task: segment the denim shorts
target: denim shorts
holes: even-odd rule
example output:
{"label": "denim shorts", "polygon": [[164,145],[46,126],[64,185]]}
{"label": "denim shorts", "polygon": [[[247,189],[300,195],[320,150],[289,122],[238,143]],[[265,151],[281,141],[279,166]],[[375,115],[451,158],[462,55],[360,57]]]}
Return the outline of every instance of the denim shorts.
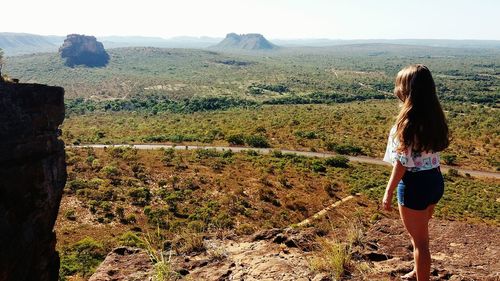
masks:
{"label": "denim shorts", "polygon": [[397,198],[399,204],[408,208],[416,210],[425,210],[430,205],[436,204],[442,198],[444,191],[444,180],[439,168],[433,168],[433,169],[414,172],[406,171],[402,179],[397,186]]}

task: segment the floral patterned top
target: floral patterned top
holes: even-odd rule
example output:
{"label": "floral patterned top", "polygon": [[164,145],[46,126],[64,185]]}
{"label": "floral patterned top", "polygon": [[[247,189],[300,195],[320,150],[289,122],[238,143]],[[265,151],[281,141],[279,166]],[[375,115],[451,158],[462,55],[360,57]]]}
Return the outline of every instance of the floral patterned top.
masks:
{"label": "floral patterned top", "polygon": [[393,126],[390,132],[387,146],[383,161],[390,163],[393,165],[396,163],[396,159],[400,161],[402,165],[406,167],[407,171],[415,172],[425,170],[429,170],[438,167],[440,160],[439,153],[419,152],[412,151],[410,147],[405,153],[398,153],[396,150],[399,144],[399,142],[395,136],[396,130],[396,126]]}

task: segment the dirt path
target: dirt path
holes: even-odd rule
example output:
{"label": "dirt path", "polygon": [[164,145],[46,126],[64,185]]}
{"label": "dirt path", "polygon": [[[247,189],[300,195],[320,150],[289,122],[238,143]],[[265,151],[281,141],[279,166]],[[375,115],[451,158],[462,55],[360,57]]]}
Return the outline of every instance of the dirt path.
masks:
{"label": "dirt path", "polygon": [[[129,146],[138,149],[144,149],[146,150],[166,148],[173,148],[181,150],[210,149],[215,149],[220,151],[225,150],[230,150],[234,152],[240,152],[246,150],[254,150],[266,154],[278,150],[284,153],[288,153],[310,157],[328,158],[327,157],[337,156],[338,154],[323,152],[316,152],[269,148],[235,147],[237,146],[208,146],[186,145],[177,146],[179,145],[155,144],[137,144],[133,145],[119,144],[110,145],[98,144],[89,144],[90,145],[67,146],[69,147],[80,148],[84,147],[103,148],[108,147]],[[451,167],[442,165],[441,168],[443,172],[447,172],[449,169],[453,168],[463,175],[468,174],[475,177],[485,177],[489,178],[500,179],[500,173],[484,171],[465,169],[455,167]],[[390,166],[390,164],[385,162],[380,159],[366,156],[350,156],[344,155],[351,161],[355,162],[372,164]]]}

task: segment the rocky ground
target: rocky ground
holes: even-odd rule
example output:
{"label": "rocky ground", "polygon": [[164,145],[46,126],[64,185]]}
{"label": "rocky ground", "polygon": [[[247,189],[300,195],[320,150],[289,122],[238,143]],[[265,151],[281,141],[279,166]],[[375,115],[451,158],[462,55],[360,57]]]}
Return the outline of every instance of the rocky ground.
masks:
{"label": "rocky ground", "polygon": [[[331,280],[326,273],[311,271],[310,261],[316,246],[316,238],[319,233],[313,227],[301,230],[285,229],[273,229],[261,231],[250,237],[226,237],[222,239],[205,240],[207,251],[197,255],[172,258],[172,267],[179,279],[192,280]],[[441,220],[432,220],[431,228],[432,280],[500,280],[500,263],[498,259],[500,252],[500,227]],[[361,239],[361,243],[353,248],[352,258],[354,263],[363,263],[368,265],[362,274],[358,272],[344,278],[348,280],[400,280],[400,276],[412,269],[412,252],[411,245],[400,221],[396,219],[383,218],[367,229]],[[148,256],[143,250],[124,248],[117,248],[109,255],[90,280],[148,280],[153,276],[154,268]]]}
{"label": "rocky ground", "polygon": [[[432,269],[433,280],[500,280],[500,263],[498,259],[500,255],[500,228],[492,226],[465,223],[461,222],[438,220],[432,220],[430,225]],[[373,263],[374,272],[368,280],[399,280],[398,276],[410,271],[413,265],[412,260],[412,249],[409,239],[400,221],[386,219],[378,222],[366,233],[366,244],[373,247],[374,252],[388,254],[387,259]]]}

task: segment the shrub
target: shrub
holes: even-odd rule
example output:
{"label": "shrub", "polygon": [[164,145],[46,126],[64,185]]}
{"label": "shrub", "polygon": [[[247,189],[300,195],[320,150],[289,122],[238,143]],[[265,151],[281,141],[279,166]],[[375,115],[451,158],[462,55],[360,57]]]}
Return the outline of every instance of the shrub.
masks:
{"label": "shrub", "polygon": [[258,156],[259,154],[259,152],[255,150],[251,149],[247,150],[245,150],[245,153],[249,156]]}
{"label": "shrub", "polygon": [[340,154],[352,155],[356,155],[363,154],[362,148],[360,147],[349,144],[340,144],[329,142],[327,143],[326,144],[326,148],[328,151],[332,151],[336,152]]}
{"label": "shrub", "polygon": [[324,189],[330,197],[334,197],[336,192],[340,190],[339,185],[338,183],[332,182],[334,183],[330,183],[326,185],[325,185]]}
{"label": "shrub", "polygon": [[91,164],[91,167],[94,169],[101,169],[102,166],[100,160],[98,159],[94,159]]}
{"label": "shrub", "polygon": [[144,206],[148,204],[151,198],[151,194],[149,189],[144,187],[140,188],[134,188],[129,191],[128,194],[132,201],[132,204],[135,205],[140,206]]}
{"label": "shrub", "polygon": [[272,150],[271,152],[271,156],[277,158],[282,158],[283,156],[283,154],[281,150]]}
{"label": "shrub", "polygon": [[177,238],[175,243],[177,246],[178,252],[184,254],[189,254],[200,253],[206,250],[205,244],[203,242],[203,235],[204,234],[200,233],[182,232]]}
{"label": "shrub", "polygon": [[325,172],[326,170],[326,168],[321,161],[317,160],[313,160],[312,164],[311,165],[311,169],[315,172]]}
{"label": "shrub", "polygon": [[62,250],[61,257],[60,276],[66,276],[78,274],[87,279],[94,272],[96,267],[101,263],[105,256],[105,252],[102,244],[89,237],[86,237],[69,247]]}
{"label": "shrub", "polygon": [[89,185],[86,180],[77,178],[74,180],[68,181],[66,184],[67,189],[73,193],[81,189],[84,189],[89,187]]}
{"label": "shrub", "polygon": [[219,157],[220,155],[220,153],[215,149],[206,149],[200,148],[195,150],[195,155],[197,159],[203,159],[215,157]]}
{"label": "shrub", "polygon": [[247,89],[249,89],[249,94],[254,95],[259,95],[264,93],[264,90],[260,88],[253,86],[251,86]]}
{"label": "shrub", "polygon": [[123,155],[125,151],[125,148],[120,146],[115,146],[117,147],[112,147],[112,148],[108,150],[109,155],[113,157],[114,158],[123,158]]}
{"label": "shrub", "polygon": [[76,213],[74,209],[69,209],[71,210],[67,210],[64,214],[64,217],[69,220],[74,221],[76,220]]}
{"label": "shrub", "polygon": [[148,219],[148,223],[152,225],[163,229],[167,229],[169,225],[168,224],[168,218],[169,212],[167,209],[161,208],[154,209],[149,206],[147,206],[144,210],[144,214],[146,215]]}
{"label": "shrub", "polygon": [[216,213],[218,213],[221,208],[221,206],[219,202],[210,200],[211,201],[205,202],[204,206],[196,208],[196,209],[193,213],[189,215],[189,220],[199,220],[209,224]]}
{"label": "shrub", "polygon": [[170,147],[163,150],[164,157],[165,156],[174,157],[176,152],[176,149],[174,147]]}
{"label": "shrub", "polygon": [[225,166],[225,161],[221,160],[214,160],[210,165],[210,167],[214,170],[212,171],[218,172],[222,171]]}
{"label": "shrub", "polygon": [[450,168],[447,173],[447,176],[454,177],[458,177],[459,175],[459,174],[458,170],[451,168]]}
{"label": "shrub", "polygon": [[279,176],[278,178],[278,182],[282,185],[281,186],[288,189],[293,188],[293,185],[289,182],[285,176]]}
{"label": "shrub", "polygon": [[307,205],[304,201],[299,199],[300,200],[295,200],[292,202],[286,204],[286,207],[291,210],[293,211],[297,211],[301,212],[304,216],[307,216],[308,214],[308,210]]}
{"label": "shrub", "polygon": [[228,149],[229,150],[224,150],[221,155],[222,158],[230,158],[234,156],[234,152],[232,150]]}
{"label": "shrub", "polygon": [[149,135],[143,138],[144,143],[145,142],[166,142],[168,139],[168,137],[164,135]]}
{"label": "shrub", "polygon": [[166,180],[162,179],[158,181],[158,186],[161,187],[166,187],[168,183]]}
{"label": "shrub", "polygon": [[116,215],[120,220],[122,223],[126,223],[125,218],[125,211],[124,207],[120,206],[117,206],[115,210]]}
{"label": "shrub", "polygon": [[325,160],[325,164],[329,166],[336,167],[344,167],[342,168],[348,167],[348,164],[349,160],[347,157],[340,155],[338,156],[329,157]]}
{"label": "shrub", "polygon": [[455,165],[456,163],[457,156],[454,154],[442,154],[441,157],[447,166],[448,165]]}
{"label": "shrub", "polygon": [[234,225],[234,220],[232,216],[230,216],[225,212],[220,212],[212,221],[213,225],[217,228],[231,229]]}
{"label": "shrub", "polygon": [[259,148],[265,148],[269,147],[269,144],[267,140],[264,136],[256,135],[252,135],[246,137],[245,141],[249,146]]}
{"label": "shrub", "polygon": [[194,221],[190,221],[187,226],[187,228],[193,231],[198,232],[200,233],[205,231],[207,227],[205,223],[202,221],[196,220]]}
{"label": "shrub", "polygon": [[317,139],[318,137],[317,133],[313,131],[306,131],[308,132],[301,131],[297,131],[293,134],[296,136],[300,138],[313,139]]}
{"label": "shrub", "polygon": [[277,207],[280,207],[281,205],[275,193],[271,190],[267,188],[263,188],[258,191],[259,199],[265,202],[271,203],[272,204]]}
{"label": "shrub", "polygon": [[226,139],[229,144],[236,145],[244,145],[245,141],[245,139],[244,135],[240,134],[237,134],[233,135],[229,135]]}
{"label": "shrub", "polygon": [[254,233],[255,232],[255,228],[250,224],[246,223],[243,223],[238,226],[236,230],[235,230],[238,235],[250,235]]}
{"label": "shrub", "polygon": [[112,165],[106,165],[108,166],[104,166],[100,171],[105,177],[110,178],[115,176],[119,176],[120,173],[119,172],[118,168]]}
{"label": "shrub", "polygon": [[132,231],[127,231],[120,236],[118,240],[119,244],[124,246],[133,247],[144,248],[145,246],[144,241]]}
{"label": "shrub", "polygon": [[128,222],[126,223],[135,223],[137,221],[135,216],[134,214],[130,214],[124,219]]}

